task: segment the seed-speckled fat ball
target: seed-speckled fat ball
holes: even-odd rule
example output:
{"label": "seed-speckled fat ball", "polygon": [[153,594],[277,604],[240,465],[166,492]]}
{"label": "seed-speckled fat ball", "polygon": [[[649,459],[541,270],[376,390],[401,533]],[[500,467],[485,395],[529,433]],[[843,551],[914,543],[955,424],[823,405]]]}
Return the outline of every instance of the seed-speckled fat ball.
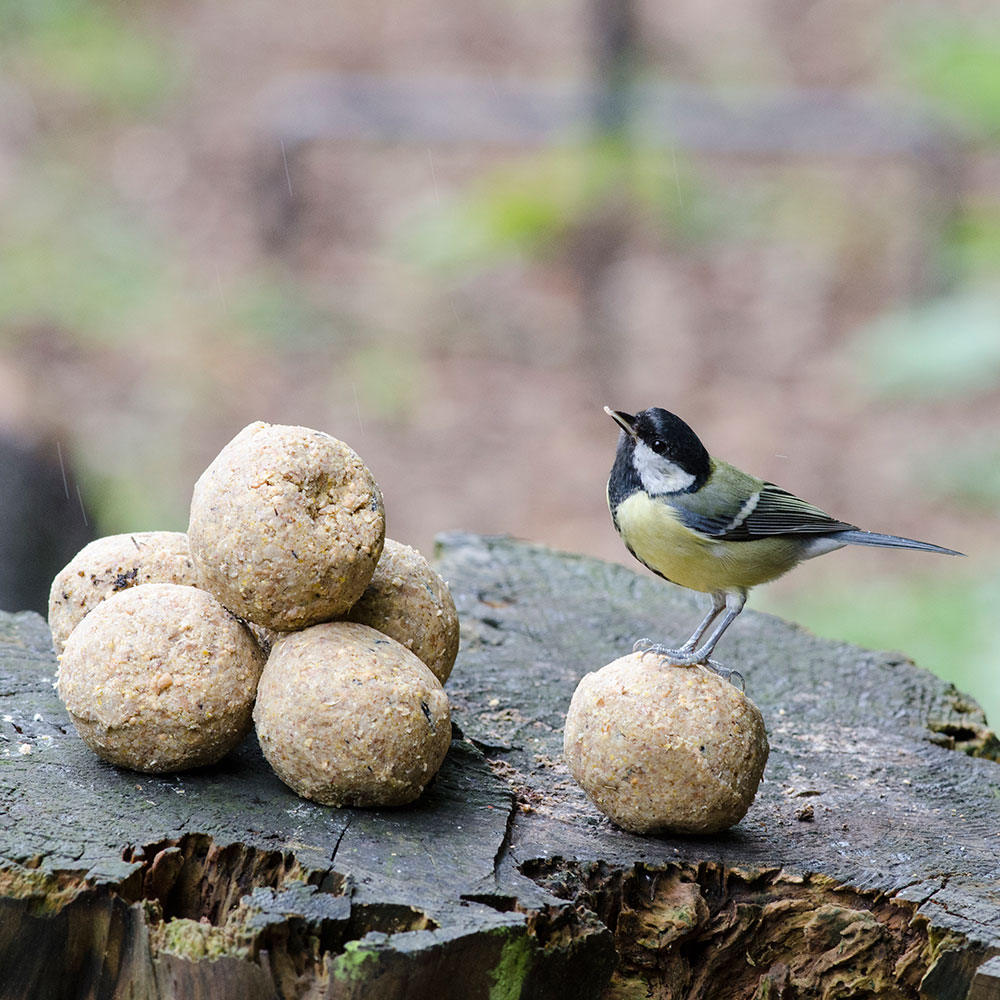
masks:
{"label": "seed-speckled fat ball", "polygon": [[193,586],[198,585],[198,575],[190,555],[187,535],[182,532],[150,531],[102,537],[86,545],[54,578],[49,594],[48,619],[56,654],[61,653],[69,634],[89,612],[108,596],[134,586],[155,583],[169,583]]}
{"label": "seed-speckled fat ball", "polygon": [[671,832],[708,833],[723,831],[739,821],[749,809],[763,773],[769,749],[761,712],[740,690],[705,667],[677,667],[657,657],[633,653],[617,660],[581,679],[570,705],[564,732],[564,753],[571,773],[597,807],[621,827],[635,833]]}
{"label": "seed-speckled fat ball", "polygon": [[387,538],[383,552],[372,579],[359,600],[345,616],[349,620],[370,626],[394,639],[415,653],[432,671],[442,684],[447,680],[452,670],[459,648],[459,621],[454,601],[445,582],[416,549]]}
{"label": "seed-speckled fat ball", "polygon": [[290,631],[343,614],[360,596],[371,579],[383,547],[385,523],[382,497],[374,478],[358,455],[340,440],[310,428],[255,423],[243,429],[220,453],[194,485],[188,532],[191,552],[199,572],[201,585],[232,611],[251,622],[280,631]]}
{"label": "seed-speckled fat ball", "polygon": [[328,806],[400,806],[416,799],[437,772],[449,748],[451,736],[449,701],[440,683],[426,665],[396,641],[362,624],[332,621],[278,638],[261,676],[254,713],[257,735],[264,755],[280,779],[301,796]]}
{"label": "seed-speckled fat ball", "polygon": [[99,756],[113,764],[151,773],[176,771],[217,762],[249,733],[256,685],[263,667],[263,656],[251,632],[210,595],[194,587],[169,584],[150,584],[121,592],[104,600],[69,635],[60,664],[58,691],[82,740]]}

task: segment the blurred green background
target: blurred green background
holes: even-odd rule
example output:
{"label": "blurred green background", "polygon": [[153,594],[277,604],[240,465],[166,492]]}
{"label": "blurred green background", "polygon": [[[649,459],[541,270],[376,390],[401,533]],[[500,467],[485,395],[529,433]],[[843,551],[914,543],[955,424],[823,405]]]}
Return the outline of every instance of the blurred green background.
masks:
{"label": "blurred green background", "polygon": [[916,536],[970,553],[966,561],[853,549],[815,562],[754,595],[751,602],[828,635],[901,651],[976,696],[994,720],[1000,717],[1000,639],[997,632],[1000,466],[1000,13],[988,4],[744,0],[720,10],[693,0],[668,5],[566,0],[351,5],[72,0],[0,1],[0,434],[40,464],[61,462],[53,500],[30,505],[36,518],[0,511],[0,534],[13,546],[60,525],[99,533],[185,526],[191,484],[238,428],[256,418],[321,427],[348,441],[367,460],[385,491],[390,535],[429,551],[439,530],[504,532],[627,563],[603,502],[616,433],[601,409],[666,405],[692,423],[713,451],[867,528]]}

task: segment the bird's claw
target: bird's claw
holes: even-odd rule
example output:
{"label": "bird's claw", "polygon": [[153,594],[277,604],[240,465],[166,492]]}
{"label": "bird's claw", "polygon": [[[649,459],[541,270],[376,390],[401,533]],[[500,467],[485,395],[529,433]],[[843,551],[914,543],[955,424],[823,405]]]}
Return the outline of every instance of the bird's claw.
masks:
{"label": "bird's claw", "polygon": [[683,647],[676,649],[652,642],[649,638],[637,640],[633,647],[633,653],[637,653],[643,657],[649,654],[668,659],[671,664],[679,666],[690,666],[705,662],[697,657],[693,650]]}
{"label": "bird's claw", "polygon": [[745,680],[743,676],[739,671],[723,667],[716,661],[709,659],[702,664],[714,672],[723,679],[728,681],[739,688],[741,692],[745,693]]}
{"label": "bird's claw", "polygon": [[689,666],[702,665],[711,670],[724,680],[728,681],[739,688],[741,692],[745,692],[745,680],[739,671],[724,667],[716,661],[706,657],[698,659],[696,653],[688,649],[674,649],[658,644],[646,637],[635,641],[632,652],[644,657],[649,654],[665,658],[672,664],[678,666]]}

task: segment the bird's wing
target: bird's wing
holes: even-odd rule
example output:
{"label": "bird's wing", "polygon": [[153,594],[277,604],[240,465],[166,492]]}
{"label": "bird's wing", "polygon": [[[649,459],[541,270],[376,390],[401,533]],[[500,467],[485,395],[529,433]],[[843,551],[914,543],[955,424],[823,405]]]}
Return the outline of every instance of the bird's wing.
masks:
{"label": "bird's wing", "polygon": [[822,510],[791,493],[771,483],[765,483],[757,501],[740,526],[734,527],[736,531],[745,530],[747,537],[788,534],[824,534],[837,531],[855,529],[854,525],[834,518]]}
{"label": "bird's wing", "polygon": [[[822,510],[773,484],[740,473],[740,490],[711,491],[711,482],[695,493],[675,497],[675,509],[682,522],[693,531],[724,541],[747,541],[776,535],[799,534],[821,534],[854,529],[854,525],[834,519]],[[730,474],[726,478],[731,485],[735,478]]]}

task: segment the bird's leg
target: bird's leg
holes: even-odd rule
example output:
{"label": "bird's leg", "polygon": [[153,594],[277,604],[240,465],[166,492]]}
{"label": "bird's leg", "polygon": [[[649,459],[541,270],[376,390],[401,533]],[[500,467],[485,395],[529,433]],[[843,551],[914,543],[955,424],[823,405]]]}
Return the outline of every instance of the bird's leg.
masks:
{"label": "bird's leg", "polygon": [[707,662],[717,643],[728,628],[744,608],[747,597],[747,590],[742,589],[729,592],[725,595],[725,614],[720,622],[704,644],[699,648],[687,654],[682,662],[681,658],[671,661],[681,665],[687,665]]}
{"label": "bird's leg", "polygon": [[[699,626],[691,640],[679,649],[674,650],[654,644],[640,651],[663,656],[675,665],[684,666],[699,664],[708,664],[709,658],[719,640],[743,609],[747,598],[747,590],[742,589],[726,592],[714,592],[713,597],[713,609]],[[693,648],[724,606],[725,615],[706,641],[700,648]],[[716,607],[720,602],[722,607]]]}
{"label": "bird's leg", "polygon": [[648,638],[638,639],[633,646],[633,652],[644,654],[650,652],[660,655],[665,655],[669,653],[680,655],[693,651],[696,647],[698,642],[718,615],[725,608],[725,592],[718,591],[712,593],[712,607],[691,636],[682,646],[675,650],[654,642]]}
{"label": "bird's leg", "polygon": [[712,595],[712,607],[691,636],[678,651],[683,652],[689,652],[695,650],[699,642],[709,627],[726,606],[726,596],[724,591],[714,591]]}

